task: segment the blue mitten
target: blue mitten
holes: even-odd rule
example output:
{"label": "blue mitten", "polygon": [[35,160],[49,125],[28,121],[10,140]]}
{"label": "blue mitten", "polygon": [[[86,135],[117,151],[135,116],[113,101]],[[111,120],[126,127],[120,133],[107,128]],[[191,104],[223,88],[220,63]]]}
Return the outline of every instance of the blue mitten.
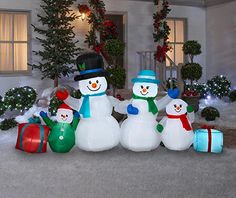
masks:
{"label": "blue mitten", "polygon": [[169,89],[168,92],[168,96],[172,98],[173,99],[179,98],[178,97],[180,93],[180,90],[177,88],[173,89]]}
{"label": "blue mitten", "polygon": [[74,117],[79,118],[80,118],[80,113],[76,111],[74,114]]}
{"label": "blue mitten", "polygon": [[47,113],[42,111],[41,110],[40,115],[43,119],[44,118],[47,117]]}
{"label": "blue mitten", "polygon": [[127,111],[128,113],[132,115],[137,115],[139,112],[138,108],[132,106],[132,104],[130,104],[129,106],[128,104]]}

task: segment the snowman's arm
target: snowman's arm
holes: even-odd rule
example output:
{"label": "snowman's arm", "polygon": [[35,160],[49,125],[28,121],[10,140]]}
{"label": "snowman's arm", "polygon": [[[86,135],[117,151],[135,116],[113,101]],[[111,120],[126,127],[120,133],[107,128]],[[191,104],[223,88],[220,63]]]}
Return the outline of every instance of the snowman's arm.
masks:
{"label": "snowman's arm", "polygon": [[80,105],[80,99],[78,99],[74,98],[70,96],[65,100],[64,101],[65,105],[66,104],[76,111],[79,111]]}
{"label": "snowman's arm", "polygon": [[166,125],[167,117],[165,117],[167,116],[163,117],[161,121],[160,121],[156,127],[157,132],[162,133],[164,129],[164,128]]}
{"label": "snowman's arm", "polygon": [[74,131],[75,130],[76,130],[77,127],[80,120],[80,119],[81,118],[77,117],[74,116],[72,123],[72,125],[71,125]]}
{"label": "snowman's arm", "polygon": [[161,99],[156,101],[156,104],[159,111],[163,110],[173,99],[167,95],[165,97],[161,98]]}
{"label": "snowman's arm", "polygon": [[52,121],[48,116],[45,116],[41,118],[43,119],[43,120],[50,129],[54,127],[56,123],[57,122]]}
{"label": "snowman's arm", "polygon": [[127,100],[123,101],[120,101],[117,103],[116,104],[114,107],[114,111],[115,111],[121,114],[127,114],[127,108],[130,103],[131,105],[131,101],[133,100]]}
{"label": "snowman's arm", "polygon": [[161,121],[158,123],[160,124],[164,127],[166,125],[167,117],[165,117],[167,116],[163,117]]}
{"label": "snowman's arm", "polygon": [[190,113],[187,113],[187,117],[190,123],[192,124],[193,123],[195,119],[195,115],[194,111]]}

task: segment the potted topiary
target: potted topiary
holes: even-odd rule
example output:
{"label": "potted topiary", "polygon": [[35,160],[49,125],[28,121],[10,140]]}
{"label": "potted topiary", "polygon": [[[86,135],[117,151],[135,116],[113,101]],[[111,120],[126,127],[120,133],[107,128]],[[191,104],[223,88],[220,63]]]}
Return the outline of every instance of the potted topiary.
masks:
{"label": "potted topiary", "polygon": [[[182,95],[182,99],[186,101],[189,105],[193,107],[195,112],[197,112],[199,109],[199,105],[200,93],[195,90],[197,89],[194,89],[194,81],[198,81],[201,78],[202,74],[202,68],[200,64],[194,62],[194,56],[201,54],[201,45],[196,41],[188,41],[184,44],[183,49],[183,51],[185,55],[188,55],[190,62],[186,63],[181,69],[181,75],[185,85],[184,91]],[[188,90],[186,87],[186,81],[189,80],[190,84]]]}
{"label": "potted topiary", "polygon": [[[109,62],[110,64],[107,69],[106,69],[109,74],[107,78],[108,82],[112,87],[112,95],[120,100],[121,98],[121,96],[116,93],[116,90],[119,89],[123,89],[125,85],[126,76],[126,72],[124,68],[119,65],[119,58],[124,55],[124,51],[125,47],[124,43],[122,42],[118,39],[110,39],[105,42],[104,50],[105,52],[108,56]],[[123,119],[124,115],[118,113],[113,111],[113,116],[119,121],[121,121]]]}
{"label": "potted topiary", "polygon": [[205,118],[206,121],[214,121],[218,116],[218,118],[220,117],[220,113],[219,112],[216,108],[212,107],[207,107],[203,109],[201,113],[201,117]]}

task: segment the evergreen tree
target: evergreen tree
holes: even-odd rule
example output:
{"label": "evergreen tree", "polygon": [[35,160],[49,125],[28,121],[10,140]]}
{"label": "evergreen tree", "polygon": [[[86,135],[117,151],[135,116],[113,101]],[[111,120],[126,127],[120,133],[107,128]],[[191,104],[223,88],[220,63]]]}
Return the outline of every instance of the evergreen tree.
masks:
{"label": "evergreen tree", "polygon": [[42,73],[42,79],[47,78],[54,80],[54,87],[58,87],[58,79],[64,76],[68,76],[69,74],[74,72],[73,66],[74,66],[76,55],[79,55],[80,48],[76,47],[76,43],[79,41],[74,41],[75,35],[73,31],[73,27],[71,23],[78,18],[76,15],[70,8],[76,0],[42,0],[41,7],[43,11],[43,15],[38,15],[39,21],[42,24],[43,28],[40,28],[33,25],[34,31],[40,34],[42,37],[36,37],[37,41],[38,39],[42,45],[42,50],[33,52],[41,57],[41,63],[30,65],[34,68],[39,69]]}

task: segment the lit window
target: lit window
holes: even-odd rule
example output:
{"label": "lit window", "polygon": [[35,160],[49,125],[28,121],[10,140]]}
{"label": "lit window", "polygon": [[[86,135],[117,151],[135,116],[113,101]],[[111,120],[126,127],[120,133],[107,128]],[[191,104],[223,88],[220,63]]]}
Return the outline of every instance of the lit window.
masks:
{"label": "lit window", "polygon": [[28,24],[29,12],[10,12],[0,11],[0,72],[2,73],[23,72],[28,70],[28,64],[27,66],[28,60]]}
{"label": "lit window", "polygon": [[[186,33],[186,19],[170,18],[172,19],[167,19],[167,22],[171,30],[170,33],[168,41],[170,44],[172,49],[167,54],[173,62],[177,65],[181,63],[184,63],[184,54],[182,50],[183,45],[186,40],[185,37],[186,39],[185,31]],[[171,65],[170,61],[167,59],[166,63],[168,67],[169,66]]]}

